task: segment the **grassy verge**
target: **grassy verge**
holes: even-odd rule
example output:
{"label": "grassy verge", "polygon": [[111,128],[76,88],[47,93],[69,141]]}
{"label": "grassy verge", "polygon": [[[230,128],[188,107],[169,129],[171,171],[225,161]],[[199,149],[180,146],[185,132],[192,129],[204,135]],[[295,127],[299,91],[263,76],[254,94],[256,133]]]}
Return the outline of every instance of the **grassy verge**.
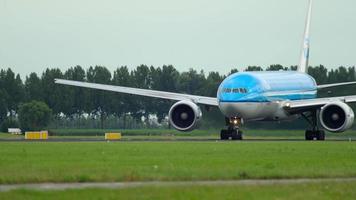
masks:
{"label": "grassy verge", "polygon": [[1,133],[0,131],[0,139],[15,138],[20,138],[24,136],[22,135],[15,135],[7,133]]}
{"label": "grassy verge", "polygon": [[316,200],[321,199],[356,199],[356,182],[349,182],[347,183],[327,183],[295,184],[281,185],[277,184],[273,185],[257,185],[247,186],[243,185],[217,186],[188,186],[170,187],[166,186],[160,187],[144,187],[140,188],[114,189],[87,189],[77,190],[55,191],[40,191],[18,190],[0,193],[0,199],[6,200],[9,199],[13,200],[32,199],[50,199],[54,200],[59,199],[86,199],[90,200],[95,199],[158,199],[203,199],[207,200],[224,199],[291,199],[312,199]]}
{"label": "grassy verge", "polygon": [[137,135],[152,136],[172,135],[187,136],[201,136],[216,135],[218,132],[218,130],[195,130],[191,132],[185,133],[187,132],[180,132],[176,130],[172,129],[125,129],[121,130],[115,129],[53,129],[49,130],[50,134],[56,136],[99,136],[103,135],[108,132],[119,132],[125,135],[133,136]]}
{"label": "grassy verge", "polygon": [[68,143],[12,143],[2,142],[0,150],[0,183],[58,182],[124,181],[167,180],[165,181],[184,180],[250,179],[254,178],[265,179],[271,178],[332,177],[356,177],[356,144],[349,142],[211,142],[172,142],[168,143],[162,142],[151,143],[147,142],[113,143]]}

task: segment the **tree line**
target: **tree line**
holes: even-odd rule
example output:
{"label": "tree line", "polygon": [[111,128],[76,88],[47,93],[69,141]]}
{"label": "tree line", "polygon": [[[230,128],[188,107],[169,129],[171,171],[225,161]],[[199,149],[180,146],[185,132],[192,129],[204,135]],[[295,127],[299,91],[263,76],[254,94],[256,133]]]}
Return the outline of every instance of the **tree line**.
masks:
{"label": "tree line", "polygon": [[[83,117],[94,119],[100,122],[100,128],[104,128],[106,119],[118,118],[123,119],[122,128],[130,127],[125,123],[129,120],[133,120],[139,123],[143,123],[152,116],[156,116],[159,123],[165,120],[170,107],[173,102],[167,100],[101,91],[89,89],[58,85],[54,83],[54,79],[57,78],[98,83],[124,86],[191,94],[205,96],[216,97],[217,88],[227,75],[239,71],[234,68],[229,74],[225,75],[218,72],[209,72],[199,71],[192,69],[188,71],[180,72],[172,65],[165,65],[161,67],[157,67],[141,65],[130,71],[126,66],[118,67],[113,73],[104,66],[95,66],[91,67],[86,70],[80,66],[72,67],[64,71],[57,68],[48,68],[41,74],[31,73],[23,79],[10,68],[0,70],[0,124],[7,119],[17,119],[20,105],[26,102],[37,101],[46,103],[52,111],[52,120],[59,123],[62,119],[72,121]],[[325,84],[350,81],[356,81],[356,74],[355,67],[341,67],[329,70],[322,65],[309,67],[309,74],[315,78],[318,84]],[[336,95],[350,95],[355,94],[355,86],[348,86],[341,88],[336,88],[319,92],[320,97]],[[296,66],[286,67],[279,65],[272,65],[264,69],[259,66],[249,66],[243,71],[263,71],[296,70]],[[221,127],[223,124],[223,116],[218,111],[213,109],[213,114],[207,116],[207,120],[218,121]],[[205,123],[210,125],[215,123]]]}

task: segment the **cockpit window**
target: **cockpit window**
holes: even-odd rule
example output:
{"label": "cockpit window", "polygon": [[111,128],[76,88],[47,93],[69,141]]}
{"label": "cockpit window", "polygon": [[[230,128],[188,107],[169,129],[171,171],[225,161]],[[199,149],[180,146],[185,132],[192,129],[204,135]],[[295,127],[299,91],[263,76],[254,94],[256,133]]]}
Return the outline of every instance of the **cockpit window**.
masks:
{"label": "cockpit window", "polygon": [[231,89],[229,88],[224,88],[223,92],[224,90],[224,93],[231,93]]}
{"label": "cockpit window", "polygon": [[241,93],[242,94],[247,93],[247,89],[245,88],[232,88],[234,89],[228,88],[224,88],[223,91],[225,93],[232,93],[230,92],[235,93]]}

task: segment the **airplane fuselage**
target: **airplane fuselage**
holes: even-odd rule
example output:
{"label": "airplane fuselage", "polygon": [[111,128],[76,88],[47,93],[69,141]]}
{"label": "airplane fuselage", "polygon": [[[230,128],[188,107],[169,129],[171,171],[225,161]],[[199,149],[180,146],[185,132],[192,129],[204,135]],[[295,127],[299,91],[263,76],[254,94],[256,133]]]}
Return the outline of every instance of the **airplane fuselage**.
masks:
{"label": "airplane fuselage", "polygon": [[288,114],[282,107],[281,103],[290,100],[299,100],[316,98],[317,90],[317,86],[316,81],[312,77],[305,73],[290,71],[281,71],[277,72],[244,72],[232,74],[223,81],[219,87],[217,94],[217,98],[219,102],[219,107],[222,113],[227,117],[238,117],[248,121],[264,120],[270,121],[268,120],[276,121],[292,119],[296,118],[297,116]]}

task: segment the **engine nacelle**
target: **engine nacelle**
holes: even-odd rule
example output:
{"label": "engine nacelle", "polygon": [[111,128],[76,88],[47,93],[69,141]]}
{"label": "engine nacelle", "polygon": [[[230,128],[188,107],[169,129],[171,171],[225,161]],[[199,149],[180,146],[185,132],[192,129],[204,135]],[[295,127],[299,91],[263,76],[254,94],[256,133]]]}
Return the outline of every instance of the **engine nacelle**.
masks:
{"label": "engine nacelle", "polygon": [[319,119],[320,118],[321,125],[327,130],[331,132],[343,132],[348,129],[353,125],[354,119],[354,113],[350,106],[342,102],[334,102],[327,104],[321,108]]}
{"label": "engine nacelle", "polygon": [[201,110],[198,105],[190,101],[179,101],[172,106],[169,112],[169,121],[172,126],[176,129],[180,131],[190,131],[194,129],[198,126],[202,116],[202,114]]}

